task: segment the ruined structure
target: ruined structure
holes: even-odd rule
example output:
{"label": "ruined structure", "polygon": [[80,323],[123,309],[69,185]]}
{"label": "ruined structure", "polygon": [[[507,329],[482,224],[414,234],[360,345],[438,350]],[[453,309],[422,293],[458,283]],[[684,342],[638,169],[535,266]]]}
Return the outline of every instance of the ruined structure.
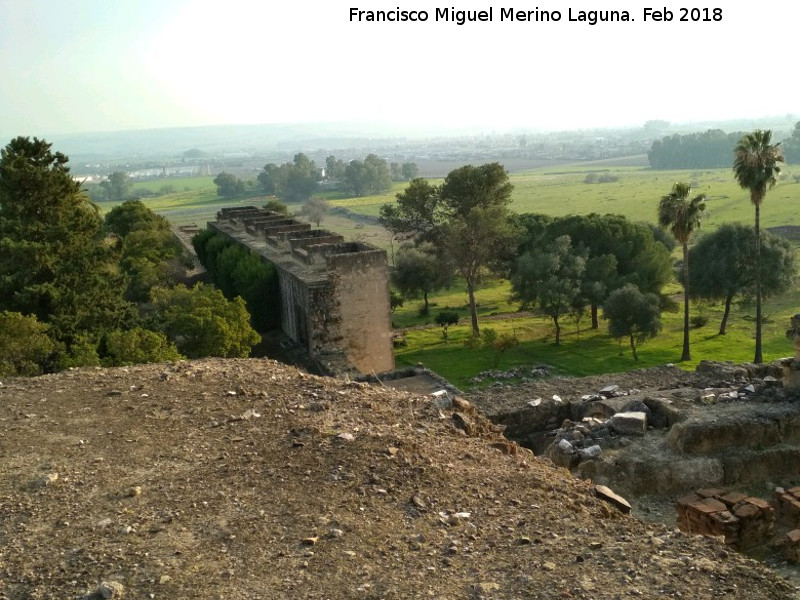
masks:
{"label": "ruined structure", "polygon": [[724,537],[725,543],[741,549],[751,548],[768,543],[775,534],[776,513],[773,507],[765,500],[737,492],[732,492],[719,489],[702,489],[681,498],[676,502],[677,524],[682,531],[693,534]]}
{"label": "ruined structure", "polygon": [[791,329],[787,330],[786,337],[794,342],[795,353],[793,358],[785,359],[782,364],[784,371],[784,385],[787,387],[800,387],[800,313],[794,315],[791,319]]}
{"label": "ruined structure", "polygon": [[331,373],[347,371],[347,363],[362,373],[380,372],[394,369],[387,260],[385,251],[361,242],[345,242],[342,236],[323,229],[312,230],[310,225],[264,209],[249,206],[223,209],[217,213],[217,220],[208,224],[210,228],[241,244],[277,268],[281,299],[281,329],[320,363]]}

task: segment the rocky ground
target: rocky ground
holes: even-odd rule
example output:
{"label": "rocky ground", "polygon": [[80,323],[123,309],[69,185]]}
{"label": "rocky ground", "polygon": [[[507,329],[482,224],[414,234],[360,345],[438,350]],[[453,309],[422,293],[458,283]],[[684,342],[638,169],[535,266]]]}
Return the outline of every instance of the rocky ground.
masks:
{"label": "rocky ground", "polygon": [[[3,380],[0,396],[0,598],[11,600],[108,597],[189,599],[372,598],[505,598],[699,598],[786,599],[798,597],[794,588],[760,565],[709,539],[689,537],[663,525],[645,522],[596,497],[594,486],[506,441],[472,406],[458,402],[452,407],[428,397],[357,383],[318,378],[268,360],[213,360],[104,370],[79,370],[39,378]],[[552,380],[552,392],[567,395],[562,381]],[[613,383],[635,388],[615,375]]]}

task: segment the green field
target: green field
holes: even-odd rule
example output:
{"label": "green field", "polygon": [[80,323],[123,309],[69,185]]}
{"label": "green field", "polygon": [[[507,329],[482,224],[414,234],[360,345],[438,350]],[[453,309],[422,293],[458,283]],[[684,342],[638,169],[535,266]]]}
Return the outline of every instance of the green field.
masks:
{"label": "green field", "polygon": [[[600,319],[599,330],[591,330],[589,314],[581,318],[579,334],[575,321],[567,318],[561,320],[562,338],[560,346],[554,344],[555,330],[551,319],[544,317],[514,315],[518,307],[510,298],[510,284],[506,281],[491,281],[477,292],[480,326],[516,336],[521,342],[519,346],[502,354],[495,367],[495,352],[485,349],[469,350],[463,344],[471,336],[466,291],[458,286],[429,298],[435,305],[426,318],[419,315],[420,300],[409,300],[393,314],[393,323],[404,332],[407,345],[396,350],[397,367],[421,363],[438,372],[459,387],[469,387],[471,378],[480,371],[494,368],[505,370],[516,366],[545,364],[566,375],[589,375],[678,362],[681,355],[683,326],[682,309],[674,313],[662,313],[663,329],[659,336],[638,347],[640,362],[633,361],[627,339],[620,343],[607,335],[607,323]],[[754,351],[754,306],[733,306],[726,336],[717,335],[723,310],[722,304],[692,306],[692,315],[704,315],[709,319],[705,327],[691,330],[692,361],[679,364],[683,368],[692,369],[702,360],[752,361]],[[768,300],[764,304],[763,349],[765,362],[793,354],[792,344],[784,337],[791,316],[800,310],[800,290],[796,289],[786,295]],[[445,308],[458,311],[461,317],[459,325],[449,327],[448,340],[442,338],[441,328],[432,323],[436,312]],[[667,290],[677,301],[682,290],[676,283]],[[504,313],[510,318],[495,320],[487,317]]]}
{"label": "green field", "polygon": [[[489,349],[468,349],[463,344],[470,334],[466,292],[461,285],[430,297],[433,306],[427,318],[417,314],[421,301],[409,300],[392,315],[395,326],[405,331],[406,346],[396,350],[397,366],[423,363],[461,387],[469,387],[471,378],[482,370],[493,368],[506,369],[519,365],[548,364],[561,374],[582,375],[617,371],[678,361],[682,349],[682,312],[662,314],[664,329],[658,337],[639,347],[640,363],[634,363],[628,346],[608,337],[604,321],[598,330],[590,330],[588,314],[582,321],[579,336],[574,321],[565,319],[562,325],[562,345],[555,347],[553,323],[547,318],[515,315],[518,307],[511,299],[508,281],[489,281],[477,293],[482,327],[491,327],[499,333],[513,333],[521,344],[498,357]],[[593,163],[568,167],[540,169],[510,174],[514,189],[511,208],[518,213],[535,212],[557,216],[595,212],[622,214],[633,220],[655,222],[658,199],[670,191],[674,181],[691,181],[695,192],[708,194],[708,214],[702,230],[712,230],[724,222],[753,222],[753,211],[747,191],[737,187],[730,169],[695,171],[655,171],[641,167],[611,166]],[[710,319],[706,326],[692,331],[692,361],[680,365],[691,369],[702,359],[742,361],[752,360],[754,348],[753,306],[735,306],[726,336],[716,336],[722,312],[721,305],[704,305],[691,307],[692,315],[703,314]],[[173,180],[143,183],[154,191],[167,182],[183,191],[144,200],[150,207],[177,224],[196,223],[200,225],[212,219],[221,206],[263,204],[267,198],[258,194],[234,201],[218,198],[211,177],[205,177],[178,184]],[[771,360],[791,354],[793,345],[784,338],[790,316],[800,310],[800,288],[765,303],[764,360]],[[767,196],[761,211],[763,227],[798,223],[796,213],[800,190],[789,173]],[[360,239],[391,251],[389,236],[380,226],[358,223],[343,216],[328,215],[321,225],[352,239]],[[396,184],[388,194],[358,198],[344,198],[334,191],[322,194],[330,203],[364,215],[377,216],[382,205],[393,200],[404,184]],[[449,340],[443,341],[440,328],[431,324],[438,309],[456,309],[462,316],[461,324],[450,328]],[[588,184],[583,181],[589,172],[617,175],[616,182]],[[680,301],[680,286],[674,285],[670,292]],[[496,321],[496,314],[508,317]]]}
{"label": "green field", "polygon": [[[712,229],[725,222],[751,222],[754,216],[747,191],[737,186],[730,169],[694,171],[655,171],[645,167],[606,166],[590,163],[588,164],[511,173],[510,178],[514,186],[512,209],[519,213],[541,213],[559,216],[570,214],[607,213],[623,214],[632,220],[654,222],[658,199],[670,191],[674,181],[688,181],[694,185],[693,191],[708,195],[707,216],[702,227]],[[178,224],[196,222],[200,224],[213,219],[217,209],[226,206],[264,203],[267,199],[256,190],[249,197],[233,201],[217,197],[212,177],[181,178],[136,183],[133,189],[146,189],[156,192],[164,185],[172,185],[181,191],[144,200],[152,209]],[[762,225],[766,227],[796,223],[796,204],[800,199],[800,184],[792,179],[792,169],[800,175],[800,167],[784,170],[785,177],[768,195],[762,209]],[[346,199],[339,192],[326,192],[319,195],[329,200],[331,206],[340,206],[364,215],[377,216],[382,205],[395,200],[395,195],[404,189],[405,184],[394,184],[391,190],[385,194]],[[589,184],[583,182],[589,172],[612,174],[620,178],[616,182]],[[343,223],[337,222],[323,225],[341,227]],[[104,209],[114,205],[104,203]]]}
{"label": "green field", "polygon": [[[592,166],[561,167],[556,170],[542,169],[510,174],[510,180],[514,186],[511,209],[519,213],[540,213],[558,216],[572,214],[607,213],[622,214],[635,221],[656,222],[656,205],[660,197],[670,192],[673,184],[679,180],[693,183],[693,192],[707,194],[707,217],[702,227],[713,229],[722,223],[738,221],[748,223],[753,220],[753,208],[749,201],[749,193],[738,186],[730,169],[695,171],[657,171],[641,167],[618,167],[604,168]],[[800,183],[795,183],[788,171],[785,178],[768,194],[762,209],[762,225],[766,227],[796,223],[796,207],[800,197]],[[330,200],[333,206],[342,206],[359,213],[376,216],[384,203],[391,202],[402,187],[397,186],[390,193],[368,197]],[[620,178],[616,182],[588,184],[583,181],[589,172],[613,174]],[[800,167],[793,168],[800,174]]]}
{"label": "green field", "polygon": [[[588,170],[575,168],[555,171],[534,171],[513,175],[511,179],[515,186],[512,208],[518,213],[539,212],[557,216],[570,214],[607,213],[623,214],[633,221],[656,222],[656,205],[660,197],[670,192],[674,182],[681,181],[693,183],[693,193],[707,194],[707,217],[702,227],[712,229],[726,222],[738,222],[750,223],[753,219],[753,208],[749,201],[749,192],[736,185],[731,169],[696,171],[657,171],[641,168],[615,168],[604,171],[620,177],[617,182],[589,184],[583,182]],[[800,197],[800,185],[787,177],[768,193],[762,209],[762,225],[766,227],[796,223],[796,204]]]}

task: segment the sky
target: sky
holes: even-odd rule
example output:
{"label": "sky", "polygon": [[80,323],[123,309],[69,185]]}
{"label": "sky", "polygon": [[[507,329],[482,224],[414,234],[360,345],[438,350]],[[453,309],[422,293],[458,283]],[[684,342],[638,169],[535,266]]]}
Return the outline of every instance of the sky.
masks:
{"label": "sky", "polygon": [[[767,0],[758,3],[726,0],[715,22],[714,4],[707,4],[710,21],[681,22],[681,4],[651,6],[672,12],[672,21],[646,20],[642,3],[545,0],[526,4],[415,0],[224,0],[0,0],[0,136],[37,135],[222,124],[355,122],[424,127],[486,127],[496,131],[523,128],[544,130],[641,125],[652,118],[682,123],[800,113],[792,48],[800,15],[800,4]],[[373,22],[350,20],[353,9],[371,11],[428,11],[426,22]],[[492,11],[492,21],[457,23],[436,18],[436,9]],[[583,11],[627,11],[633,21],[595,24],[568,20]],[[535,22],[501,20],[501,10],[560,12],[561,21]]]}

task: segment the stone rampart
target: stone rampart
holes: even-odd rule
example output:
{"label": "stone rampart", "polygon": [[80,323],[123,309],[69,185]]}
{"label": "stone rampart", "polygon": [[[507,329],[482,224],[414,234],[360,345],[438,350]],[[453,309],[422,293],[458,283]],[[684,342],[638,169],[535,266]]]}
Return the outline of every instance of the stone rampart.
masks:
{"label": "stone rampart", "polygon": [[[305,348],[310,356],[328,364],[350,364],[360,373],[384,372],[394,368],[387,259],[385,251],[361,242],[345,242],[341,236],[325,230],[312,230],[309,224],[255,207],[236,207],[219,211],[215,222],[209,223],[209,227],[235,241],[275,266],[278,272],[281,300],[281,329],[294,341]],[[329,359],[342,354],[347,361]]]}

